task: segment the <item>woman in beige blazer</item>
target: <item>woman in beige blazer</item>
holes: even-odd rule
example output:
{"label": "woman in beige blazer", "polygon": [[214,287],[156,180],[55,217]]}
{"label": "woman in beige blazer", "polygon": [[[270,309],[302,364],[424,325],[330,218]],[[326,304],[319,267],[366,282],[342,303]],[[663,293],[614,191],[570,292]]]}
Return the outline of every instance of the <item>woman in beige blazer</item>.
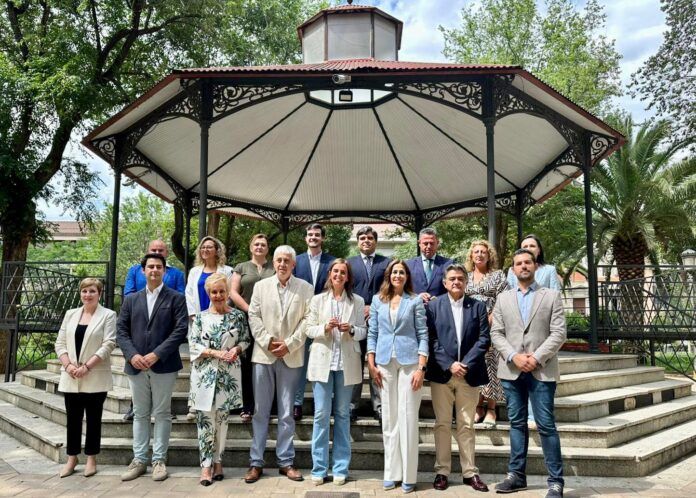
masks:
{"label": "woman in beige blazer", "polygon": [[55,351],[62,364],[61,373],[58,390],[64,393],[67,423],[67,439],[66,452],[68,456],[67,462],[60,473],[60,477],[67,477],[73,473],[78,462],[77,457],[81,448],[82,420],[86,413],[86,436],[84,450],[87,459],[84,471],[85,478],[96,474],[96,456],[100,451],[102,409],[108,391],[112,389],[110,355],[116,344],[116,313],[99,305],[99,299],[103,289],[103,284],[99,279],[87,278],[80,282],[80,296],[83,306],[67,311],[57,337]]}
{"label": "woman in beige blazer", "polygon": [[329,267],[326,291],[313,297],[311,302],[306,335],[315,340],[310,348],[307,373],[308,380],[313,381],[314,405],[314,420],[312,442],[312,452],[313,466],[310,478],[315,485],[323,484],[329,470],[329,430],[333,399],[334,424],[333,439],[333,462],[332,471],[334,484],[341,485],[346,482],[351,455],[350,430],[350,404],[354,385],[362,382],[361,353],[359,341],[366,337],[364,314],[364,300],[358,295],[352,293],[353,278],[350,266],[346,260],[340,258],[332,261]]}

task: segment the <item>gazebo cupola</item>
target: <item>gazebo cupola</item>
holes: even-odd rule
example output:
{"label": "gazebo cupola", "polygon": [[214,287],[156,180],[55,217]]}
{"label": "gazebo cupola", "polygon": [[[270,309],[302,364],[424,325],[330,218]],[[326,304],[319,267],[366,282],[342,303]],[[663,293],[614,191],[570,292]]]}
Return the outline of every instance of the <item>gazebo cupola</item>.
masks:
{"label": "gazebo cupola", "polygon": [[352,0],[349,0],[347,4],[322,10],[297,28],[302,47],[303,62],[307,64],[346,59],[373,59],[389,61],[398,61],[403,22],[375,7],[359,5],[352,5]]}
{"label": "gazebo cupola", "polygon": [[[400,48],[404,23],[375,7],[362,5],[352,5],[352,0],[346,4],[322,10],[297,28],[302,48],[303,64],[315,64],[329,61],[356,60],[398,61],[398,52]],[[310,97],[331,105],[374,103],[393,93],[350,87],[350,75],[336,74],[333,82],[346,87],[339,90],[326,90],[310,92]]]}

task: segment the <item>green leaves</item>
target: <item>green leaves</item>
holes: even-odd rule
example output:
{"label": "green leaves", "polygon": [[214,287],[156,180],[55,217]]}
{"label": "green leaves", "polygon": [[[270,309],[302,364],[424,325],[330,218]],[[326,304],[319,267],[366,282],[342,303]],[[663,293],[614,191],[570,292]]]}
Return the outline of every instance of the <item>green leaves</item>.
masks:
{"label": "green leaves", "polygon": [[616,52],[613,40],[609,40],[601,33],[607,21],[602,7],[594,0],[589,0],[583,11],[578,11],[570,0],[547,0],[545,15],[538,11],[535,0],[483,0],[478,7],[468,6],[461,10],[462,27],[449,30],[439,27],[445,38],[444,56],[462,63],[488,63],[520,65],[583,107],[595,113],[608,109],[610,98],[621,95],[618,63],[621,56]]}

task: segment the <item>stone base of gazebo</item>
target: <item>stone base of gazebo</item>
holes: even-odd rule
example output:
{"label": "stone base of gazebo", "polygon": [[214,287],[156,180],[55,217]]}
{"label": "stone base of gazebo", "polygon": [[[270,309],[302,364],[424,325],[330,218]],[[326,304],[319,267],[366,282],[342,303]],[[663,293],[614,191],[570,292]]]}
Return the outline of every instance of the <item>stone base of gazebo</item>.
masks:
{"label": "stone base of gazebo", "polygon": [[[592,476],[644,476],[696,450],[696,397],[692,393],[692,383],[688,380],[666,378],[662,368],[638,366],[636,355],[562,353],[560,359],[562,379],[558,386],[555,406],[567,475]],[[22,373],[19,382],[0,384],[0,429],[55,461],[65,461],[65,411],[62,395],[56,392],[60,365],[56,360],[50,360],[47,369]],[[113,356],[114,388],[108,395],[104,413],[101,463],[127,465],[132,457],[131,424],[122,420],[131,400],[126,377],[122,372],[123,357],[118,349]],[[180,373],[174,397],[174,410],[181,415],[173,423],[169,456],[169,465],[197,467],[199,462],[195,423],[185,421],[189,363],[185,357],[185,369]],[[484,474],[505,474],[509,452],[509,429],[503,404],[500,408],[498,427],[492,431],[479,427],[476,438],[476,463]],[[351,428],[354,443],[351,468],[355,470],[379,470],[383,468],[383,449],[380,425],[365,413]],[[419,471],[431,472],[434,462],[433,416],[429,385],[425,385],[421,410]],[[242,467],[248,465],[251,425],[242,423],[236,415],[229,426],[225,466]],[[311,468],[311,416],[296,425],[296,465],[302,469]],[[537,432],[532,431],[528,469],[529,474],[546,474]],[[269,433],[267,463],[276,461],[273,454],[277,425],[274,418]],[[365,380],[363,394],[364,410],[369,404],[369,390]],[[305,410],[310,414],[312,395],[308,385]],[[458,461],[455,457],[453,472],[457,472]]]}

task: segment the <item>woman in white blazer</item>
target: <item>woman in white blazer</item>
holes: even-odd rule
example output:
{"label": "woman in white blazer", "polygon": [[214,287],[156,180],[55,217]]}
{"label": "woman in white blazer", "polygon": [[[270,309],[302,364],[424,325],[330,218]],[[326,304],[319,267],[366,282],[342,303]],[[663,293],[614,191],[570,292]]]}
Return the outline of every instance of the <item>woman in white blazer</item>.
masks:
{"label": "woman in white blazer", "polygon": [[201,239],[196,250],[196,257],[194,265],[189,272],[185,292],[188,313],[191,318],[202,311],[207,310],[210,304],[210,301],[205,289],[205,282],[208,277],[214,273],[221,273],[230,278],[234,270],[226,264],[225,245],[213,236],[206,236]]}
{"label": "woman in white blazer", "polygon": [[313,381],[314,405],[314,420],[312,442],[312,452],[313,466],[311,474],[312,484],[322,485],[327,476],[329,465],[329,431],[333,400],[334,425],[333,438],[333,482],[339,486],[346,483],[351,456],[350,427],[350,403],[354,385],[362,382],[361,358],[359,341],[366,337],[363,298],[352,292],[353,278],[350,266],[345,259],[337,258],[329,265],[326,291],[313,297],[311,302],[306,335],[315,340],[310,348],[307,373],[308,380]]}
{"label": "woman in white blazer", "polygon": [[66,452],[68,456],[67,462],[60,473],[60,477],[67,477],[75,471],[81,447],[82,419],[86,417],[86,434],[84,452],[87,457],[84,473],[85,478],[96,474],[96,456],[100,451],[102,409],[108,391],[112,389],[110,354],[116,345],[116,313],[99,305],[100,296],[103,290],[103,284],[99,279],[87,278],[80,281],[80,296],[83,306],[67,311],[58,334],[55,346],[56,353],[62,364],[61,374],[58,389],[64,394],[67,423],[67,437]]}
{"label": "woman in white blazer", "polygon": [[[205,283],[208,277],[215,273],[220,273],[231,279],[234,270],[229,266],[225,265],[226,259],[226,253],[224,244],[213,236],[205,236],[200,241],[196,250],[195,266],[189,272],[185,292],[186,302],[189,316],[192,321],[195,315],[208,309],[210,305],[210,300],[205,288]],[[189,411],[186,418],[190,421],[196,420],[196,412],[189,402]]]}

